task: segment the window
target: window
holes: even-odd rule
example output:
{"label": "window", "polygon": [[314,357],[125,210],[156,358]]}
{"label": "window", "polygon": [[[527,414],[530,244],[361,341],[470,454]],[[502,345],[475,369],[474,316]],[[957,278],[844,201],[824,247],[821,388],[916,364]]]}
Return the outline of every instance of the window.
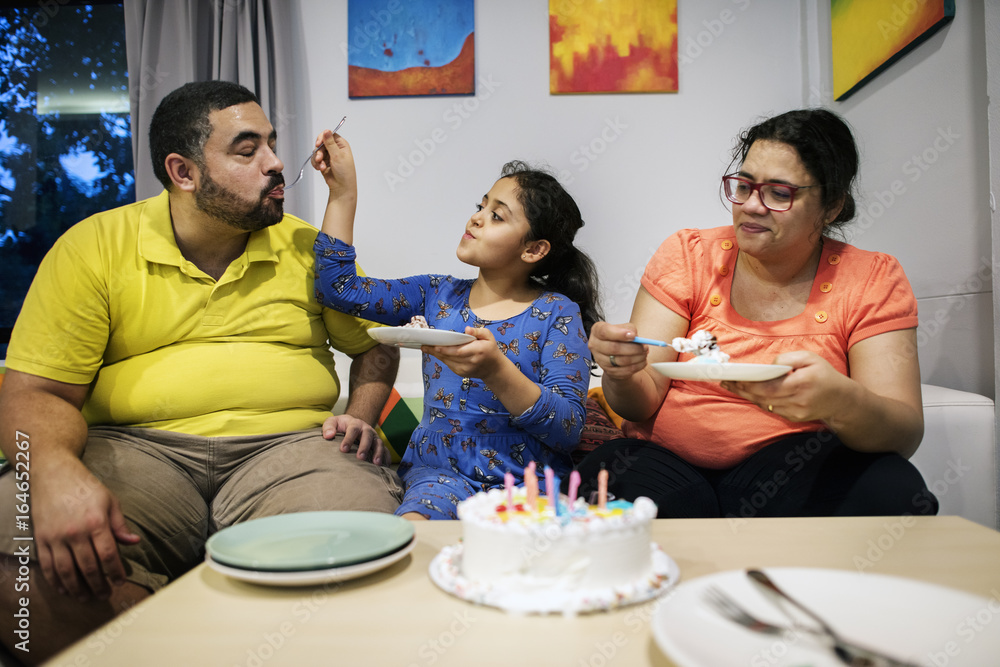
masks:
{"label": "window", "polygon": [[5,357],[9,335],[40,261],[56,239],[70,226],[95,213],[135,201],[123,8],[120,2],[77,3],[66,0],[46,3],[37,1],[14,6],[7,2],[0,10],[0,31],[6,36],[0,47],[0,358]]}

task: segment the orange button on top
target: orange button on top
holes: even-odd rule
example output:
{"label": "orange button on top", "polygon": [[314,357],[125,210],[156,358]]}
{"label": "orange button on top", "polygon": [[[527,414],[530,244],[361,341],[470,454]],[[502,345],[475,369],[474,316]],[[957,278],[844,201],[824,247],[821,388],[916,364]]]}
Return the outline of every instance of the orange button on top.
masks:
{"label": "orange button on top", "polygon": [[828,264],[835,265],[840,263],[841,259],[840,255],[836,254],[831,254],[828,258]]}
{"label": "orange button on top", "polygon": [[721,265],[720,267],[719,265],[718,271],[721,276],[725,276],[728,275],[729,271],[729,267],[725,265]]}
{"label": "orange button on top", "polygon": [[722,301],[722,299],[720,295],[716,294],[711,296],[710,301],[711,305],[715,306],[719,305]]}
{"label": "orange button on top", "polygon": [[819,323],[823,323],[827,321],[829,316],[825,311],[819,311],[815,314],[814,319]]}
{"label": "orange button on top", "polygon": [[823,282],[820,287],[820,291],[826,293],[830,292],[833,288],[832,283],[828,282]]}
{"label": "orange button on top", "polygon": [[721,243],[721,248],[724,250],[728,250],[732,248],[734,243],[730,240],[723,240]]}

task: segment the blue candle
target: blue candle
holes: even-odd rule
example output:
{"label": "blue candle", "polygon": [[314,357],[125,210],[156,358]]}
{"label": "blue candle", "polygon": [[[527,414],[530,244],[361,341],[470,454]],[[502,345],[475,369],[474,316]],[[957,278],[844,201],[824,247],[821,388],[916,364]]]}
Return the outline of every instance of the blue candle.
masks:
{"label": "blue candle", "polygon": [[553,503],[553,507],[557,506],[556,499],[554,496],[554,470],[549,466],[545,466],[544,472],[546,487],[546,493],[549,503]]}

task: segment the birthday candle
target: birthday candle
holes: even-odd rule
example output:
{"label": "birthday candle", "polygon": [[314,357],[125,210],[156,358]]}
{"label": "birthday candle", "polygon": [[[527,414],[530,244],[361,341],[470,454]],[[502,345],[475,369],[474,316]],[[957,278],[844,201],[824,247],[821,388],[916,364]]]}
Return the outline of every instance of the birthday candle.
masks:
{"label": "birthday candle", "polygon": [[546,488],[546,495],[550,504],[554,502],[555,498],[554,491],[554,470],[549,466],[545,466],[544,473]]}
{"label": "birthday candle", "polygon": [[579,472],[574,469],[570,474],[569,480],[568,497],[568,503],[571,508],[574,505],[577,498],[578,489],[581,482],[581,477]]}
{"label": "birthday candle", "polygon": [[531,462],[525,472],[524,479],[524,483],[526,494],[526,507],[530,510],[534,510],[536,505],[538,493],[538,481],[535,472],[535,463]]}
{"label": "birthday candle", "polygon": [[608,470],[602,468],[598,473],[598,509],[606,509],[607,503]]}
{"label": "birthday candle", "polygon": [[555,475],[553,484],[554,488],[554,493],[552,497],[553,507],[555,516],[560,516],[559,505],[559,499],[560,479],[558,475]]}
{"label": "birthday candle", "polygon": [[513,495],[515,484],[515,479],[513,475],[510,471],[506,471],[504,478],[504,485],[507,496],[507,505],[509,511],[513,511]]}

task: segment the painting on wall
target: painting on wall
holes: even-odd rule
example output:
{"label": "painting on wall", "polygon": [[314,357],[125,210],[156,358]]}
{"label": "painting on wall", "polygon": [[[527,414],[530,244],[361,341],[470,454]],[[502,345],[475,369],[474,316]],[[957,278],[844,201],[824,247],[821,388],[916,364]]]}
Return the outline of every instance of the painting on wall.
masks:
{"label": "painting on wall", "polygon": [[550,53],[550,93],[678,92],[677,4],[674,0],[549,0]]}
{"label": "painting on wall", "polygon": [[388,96],[449,95],[474,94],[474,0],[348,0],[348,85],[350,98]]}
{"label": "painting on wall", "polygon": [[936,32],[955,16],[955,0],[908,0],[904,2],[873,2],[866,0],[831,0],[831,15],[833,82],[835,100],[844,100]]}

